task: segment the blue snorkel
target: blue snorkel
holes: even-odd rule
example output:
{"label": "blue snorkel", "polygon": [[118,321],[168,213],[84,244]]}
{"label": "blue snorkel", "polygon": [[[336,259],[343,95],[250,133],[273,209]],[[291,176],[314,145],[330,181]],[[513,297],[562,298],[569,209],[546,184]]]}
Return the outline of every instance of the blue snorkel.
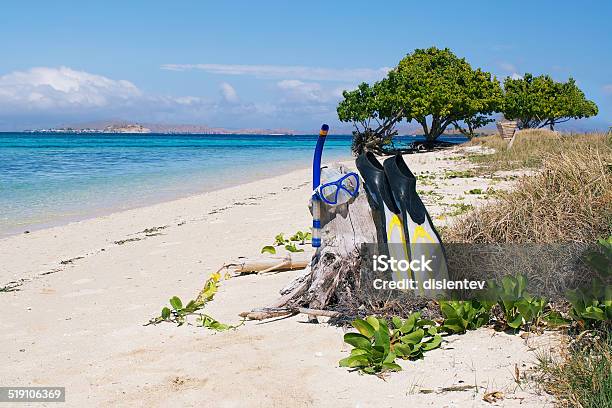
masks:
{"label": "blue snorkel", "polygon": [[[313,191],[315,191],[319,186],[321,182],[321,161],[323,148],[329,128],[328,124],[323,124],[320,131],[315,150],[313,160]],[[316,248],[321,247],[321,237],[320,232],[321,224],[320,220],[321,212],[321,199],[318,193],[314,193],[312,197],[312,213],[313,217],[312,232],[312,246]]]}

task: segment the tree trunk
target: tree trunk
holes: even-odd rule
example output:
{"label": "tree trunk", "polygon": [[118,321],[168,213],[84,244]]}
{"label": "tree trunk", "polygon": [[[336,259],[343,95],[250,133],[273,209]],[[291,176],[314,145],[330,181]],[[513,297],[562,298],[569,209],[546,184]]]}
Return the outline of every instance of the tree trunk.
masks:
{"label": "tree trunk", "polygon": [[[359,195],[347,203],[334,206],[322,205],[322,246],[318,248],[308,268],[298,275],[291,283],[281,290],[282,297],[267,307],[256,309],[242,315],[248,318],[259,320],[283,315],[295,314],[299,308],[304,308],[320,310],[325,308],[341,296],[345,296],[350,289],[347,282],[358,283],[359,279],[360,247],[362,243],[371,243],[376,242],[376,230],[372,218],[365,191],[360,189]],[[336,163],[333,167],[337,168],[343,173],[348,173],[348,169]]]}

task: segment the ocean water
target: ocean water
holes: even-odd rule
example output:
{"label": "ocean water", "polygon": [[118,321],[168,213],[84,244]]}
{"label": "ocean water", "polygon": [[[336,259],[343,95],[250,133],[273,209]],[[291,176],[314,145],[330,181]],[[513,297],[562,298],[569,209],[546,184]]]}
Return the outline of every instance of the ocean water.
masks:
{"label": "ocean water", "polygon": [[[230,135],[148,134],[64,134],[0,133],[0,236],[85,218],[99,214],[146,205],[199,192],[209,191],[275,175],[292,170],[310,166],[317,136]],[[328,136],[325,146],[323,162],[350,158],[351,136]]]}

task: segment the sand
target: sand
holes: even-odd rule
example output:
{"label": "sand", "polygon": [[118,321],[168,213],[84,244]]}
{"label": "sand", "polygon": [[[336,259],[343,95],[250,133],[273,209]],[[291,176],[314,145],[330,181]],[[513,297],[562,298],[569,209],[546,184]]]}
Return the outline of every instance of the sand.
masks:
{"label": "sand", "polygon": [[[276,233],[308,229],[311,219],[306,205],[311,188],[309,168],[276,177],[221,190],[12,237],[0,240],[0,288],[13,280],[20,282],[19,291],[0,293],[1,386],[66,386],[67,406],[203,406],[226,407],[386,407],[409,406],[453,407],[492,406],[481,399],[485,392],[504,391],[505,398],[495,406],[541,407],[551,403],[549,396],[538,394],[531,383],[514,381],[515,368],[527,373],[537,350],[554,348],[558,339],[550,334],[525,339],[484,328],[461,336],[447,337],[441,349],[429,352],[422,361],[400,363],[405,370],[390,375],[384,380],[339,368],[337,363],[350,349],[342,342],[343,329],[325,324],[308,324],[305,315],[267,322],[249,322],[236,330],[217,333],[198,327],[170,325],[143,326],[174,295],[191,300],[209,275],[225,262],[237,256],[256,256],[263,245],[271,244]],[[406,156],[407,161],[415,173],[435,174],[437,178],[419,184],[419,189],[437,193],[423,195],[437,225],[449,223],[461,203],[480,205],[487,202],[483,195],[465,194],[469,189],[508,188],[513,180],[474,178],[440,178],[448,171],[464,170],[470,166],[464,161],[451,159],[457,150]],[[269,275],[236,277],[223,282],[215,300],[207,306],[207,312],[224,323],[238,323],[238,313],[270,303],[297,272],[287,272]]]}

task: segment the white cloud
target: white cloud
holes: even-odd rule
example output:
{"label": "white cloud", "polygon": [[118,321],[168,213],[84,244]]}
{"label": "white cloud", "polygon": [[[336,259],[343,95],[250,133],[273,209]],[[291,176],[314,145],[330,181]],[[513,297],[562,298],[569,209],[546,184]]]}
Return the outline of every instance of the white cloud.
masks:
{"label": "white cloud", "polygon": [[325,81],[344,81],[348,82],[369,81],[378,80],[384,77],[391,68],[383,67],[375,69],[366,68],[346,69],[340,69],[302,66],[262,65],[240,65],[218,64],[166,64],[161,66],[161,69],[176,71],[201,70],[205,72],[214,74],[237,75],[248,75],[263,78],[291,78],[314,81],[320,80]]}
{"label": "white cloud", "polygon": [[513,64],[508,62],[502,61],[498,63],[498,64],[501,69],[507,72],[514,72],[518,71],[516,66]]}
{"label": "white cloud", "polygon": [[142,97],[142,92],[132,83],[125,80],[114,80],[103,76],[75,70],[65,67],[55,68],[40,67],[22,71],[16,71],[0,77],[0,105],[5,105],[13,109],[44,110],[51,110],[75,107],[84,108],[97,108]]}
{"label": "white cloud", "polygon": [[514,72],[510,75],[511,78],[516,80],[517,79],[521,79],[524,77],[518,73]]}
{"label": "white cloud", "polygon": [[238,95],[236,91],[232,85],[226,82],[222,82],[221,84],[220,82],[220,89],[223,99],[227,102],[231,103],[235,103],[239,101],[239,99]]}
{"label": "white cloud", "polygon": [[253,102],[243,100],[231,84],[224,82],[219,83],[220,96],[210,98],[204,96],[150,94],[142,91],[131,81],[113,79],[100,75],[77,70],[67,67],[39,67],[0,75],[0,129],[7,130],[48,127],[69,123],[77,124],[89,121],[114,119],[139,122],[180,123],[199,123],[213,126],[250,127],[300,127],[304,123],[328,121],[335,116],[335,105],[341,91],[340,85],[348,83],[328,84],[298,79],[282,79],[277,82],[276,88],[282,95],[273,100]]}
{"label": "white cloud", "polygon": [[300,100],[304,100],[314,102],[320,102],[327,98],[322,94],[322,88],[320,84],[315,82],[305,82],[295,79],[283,80],[277,83],[278,88],[284,91],[291,99]]}

